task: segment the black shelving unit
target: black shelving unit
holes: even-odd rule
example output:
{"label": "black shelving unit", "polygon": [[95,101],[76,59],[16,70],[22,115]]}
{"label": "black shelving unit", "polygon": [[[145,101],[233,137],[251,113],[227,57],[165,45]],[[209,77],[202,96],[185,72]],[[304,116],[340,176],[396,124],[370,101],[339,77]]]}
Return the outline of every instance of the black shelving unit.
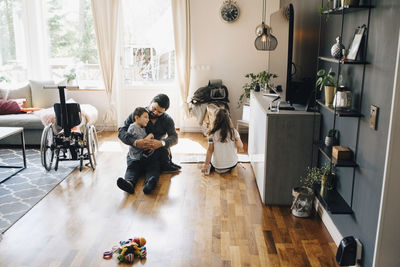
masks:
{"label": "black shelving unit", "polygon": [[[368,63],[366,60],[366,55],[368,39],[369,23],[372,5],[362,5],[358,6],[346,6],[328,10],[321,12],[323,13],[320,20],[320,29],[317,70],[320,69],[321,62],[328,62],[324,64],[335,64],[337,68],[337,82],[339,82],[339,77],[342,71],[343,65],[354,65],[354,67],[359,66],[363,68],[362,73],[362,81],[360,91],[359,102],[356,106],[361,107],[363,90],[364,84],[365,68]],[[356,12],[368,12],[368,22],[366,23],[367,31],[365,32],[363,47],[359,49],[363,51],[360,57],[355,60],[343,60],[320,54],[321,45],[322,20],[325,20],[325,16],[335,15],[337,16],[341,16],[340,33],[340,37],[342,38],[344,29],[344,21],[345,15],[350,14]],[[354,145],[353,158],[352,160],[337,160],[332,157],[332,148],[319,144],[318,149],[319,153],[330,163],[331,169],[338,168],[353,168],[351,180],[352,187],[351,190],[350,203],[347,203],[335,188],[322,195],[320,193],[320,186],[316,186],[314,189],[317,197],[326,210],[333,214],[352,214],[354,210],[352,210],[354,186],[355,170],[358,166],[356,162],[358,143],[358,139],[360,127],[360,118],[363,116],[359,110],[353,109],[345,110],[337,108],[333,106],[326,106],[321,99],[317,99],[317,94],[315,94],[315,101],[319,110],[323,109],[328,111],[333,117],[333,122],[332,129],[336,129],[336,120],[341,117],[353,118],[357,120],[356,144]],[[327,0],[321,0],[322,6]]]}
{"label": "black shelving unit", "polygon": [[330,147],[326,147],[325,145],[321,145],[320,147],[319,145],[319,150],[326,159],[332,164],[336,167],[357,167],[357,164],[353,159],[349,160],[338,160],[332,157],[332,148]]}
{"label": "black shelving unit", "polygon": [[349,6],[339,7],[337,8],[324,11],[323,10],[323,14],[327,15],[328,14],[332,14],[334,15],[339,14],[339,15],[343,13],[345,14],[355,12],[366,10],[370,10],[368,9],[375,7],[371,5],[360,5],[358,6]]}
{"label": "black shelving unit", "polygon": [[326,191],[326,194],[321,195],[320,192],[320,185],[314,185],[314,190],[319,201],[324,207],[326,210],[333,214],[352,214],[353,210],[352,209],[342,197],[335,189]]}
{"label": "black shelving unit", "polygon": [[363,116],[359,111],[351,109],[347,110],[348,109],[335,109],[332,105],[328,106],[327,106],[320,100],[316,100],[317,103],[323,108],[331,112],[332,113],[336,113],[336,116],[341,117],[363,117]]}
{"label": "black shelving unit", "polygon": [[369,64],[368,62],[361,60],[350,60],[348,59],[344,60],[338,59],[331,57],[326,57],[320,56],[319,59],[324,61],[331,62],[339,64],[345,64],[360,65],[364,65]]}

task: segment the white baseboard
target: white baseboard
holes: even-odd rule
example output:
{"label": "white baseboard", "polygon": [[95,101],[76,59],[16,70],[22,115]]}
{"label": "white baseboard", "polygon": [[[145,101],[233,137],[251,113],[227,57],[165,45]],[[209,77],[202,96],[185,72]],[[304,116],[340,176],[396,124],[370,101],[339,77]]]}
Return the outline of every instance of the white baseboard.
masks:
{"label": "white baseboard", "polygon": [[316,211],[319,215],[322,221],[333,239],[336,245],[338,246],[343,237],[332,220],[328,213],[324,208],[317,198],[315,197],[314,203],[314,207]]}
{"label": "white baseboard", "polygon": [[199,125],[199,127],[180,127],[180,132],[197,132],[202,133],[202,129]]}
{"label": "white baseboard", "polygon": [[96,124],[95,127],[96,127],[96,131],[117,131],[118,129],[117,125],[111,124]]}

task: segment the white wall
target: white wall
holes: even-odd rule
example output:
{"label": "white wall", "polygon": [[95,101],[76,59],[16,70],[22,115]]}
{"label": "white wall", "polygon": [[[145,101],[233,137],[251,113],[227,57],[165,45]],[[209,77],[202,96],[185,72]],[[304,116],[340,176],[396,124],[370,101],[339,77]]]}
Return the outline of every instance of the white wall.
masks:
{"label": "white wall", "polygon": [[[262,51],[257,51],[254,46],[255,34],[255,29],[257,25],[261,24],[262,18],[262,0],[238,0],[236,1],[240,9],[240,17],[235,23],[225,23],[220,19],[219,12],[223,1],[207,0],[191,0],[191,8],[192,65],[190,90],[192,93],[198,88],[206,85],[210,79],[222,79],[224,85],[226,85],[229,91],[230,106],[233,120],[241,119],[241,115],[242,109],[237,109],[237,102],[242,92],[242,86],[247,80],[244,75],[251,72],[259,72],[266,69],[268,65],[268,52]],[[185,120],[181,127],[182,130],[190,131],[200,129],[194,118],[190,120]],[[279,0],[267,0],[267,18],[269,18],[269,14],[279,9]]]}

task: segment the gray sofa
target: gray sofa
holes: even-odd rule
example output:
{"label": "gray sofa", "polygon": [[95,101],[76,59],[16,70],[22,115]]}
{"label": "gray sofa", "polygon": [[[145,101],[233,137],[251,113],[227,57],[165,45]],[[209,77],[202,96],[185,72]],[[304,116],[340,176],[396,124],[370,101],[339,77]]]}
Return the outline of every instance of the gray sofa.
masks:
{"label": "gray sofa", "polygon": [[[49,90],[43,89],[43,84],[55,84],[50,81],[39,82],[35,81],[30,81],[30,83],[20,88],[13,90],[0,89],[0,99],[11,99],[26,98],[26,107],[34,107],[47,108],[52,107],[55,102],[59,102],[58,90]],[[0,115],[0,127],[24,127],[25,145],[40,145],[41,135],[44,127],[38,115],[30,114],[12,114],[10,115]],[[20,144],[20,137],[17,135],[0,140],[0,145],[11,145]]]}

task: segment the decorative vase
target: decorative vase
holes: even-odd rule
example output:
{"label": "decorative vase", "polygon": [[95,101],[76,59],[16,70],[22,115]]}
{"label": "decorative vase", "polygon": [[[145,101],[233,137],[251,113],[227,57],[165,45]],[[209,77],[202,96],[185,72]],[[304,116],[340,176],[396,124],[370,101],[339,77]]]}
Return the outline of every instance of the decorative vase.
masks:
{"label": "decorative vase", "polygon": [[343,58],[342,57],[342,51],[345,47],[344,46],[341,42],[341,38],[339,36],[336,38],[336,42],[331,48],[331,54],[334,58],[339,59]]}
{"label": "decorative vase", "polygon": [[333,145],[334,141],[334,137],[326,136],[325,139],[325,146],[330,147]]}
{"label": "decorative vase", "polygon": [[320,195],[323,196],[325,196],[327,192],[327,187],[328,177],[329,176],[326,175],[322,176],[321,181]]}
{"label": "decorative vase", "polygon": [[325,104],[326,106],[330,106],[332,105],[334,96],[336,92],[336,87],[332,86],[327,86],[323,87],[325,88]]}
{"label": "decorative vase", "polygon": [[257,83],[254,90],[256,92],[260,92],[260,85]]}
{"label": "decorative vase", "polygon": [[330,174],[323,175],[321,178],[321,182],[320,195],[324,197],[326,196],[327,192],[333,188],[333,184],[335,175],[334,173],[330,173]]}
{"label": "decorative vase", "polygon": [[297,187],[292,189],[292,194],[294,198],[292,206],[291,205],[292,214],[297,217],[309,217],[312,213],[313,207],[314,193],[312,189],[307,187]]}

